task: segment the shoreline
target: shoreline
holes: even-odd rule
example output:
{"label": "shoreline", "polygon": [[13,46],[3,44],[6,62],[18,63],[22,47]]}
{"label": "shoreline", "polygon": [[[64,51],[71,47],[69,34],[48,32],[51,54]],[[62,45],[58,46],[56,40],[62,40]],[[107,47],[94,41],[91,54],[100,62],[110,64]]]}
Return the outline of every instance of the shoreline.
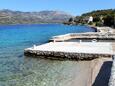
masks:
{"label": "shoreline", "polygon": [[[63,44],[64,42],[66,40],[62,40],[65,38],[67,41],[68,37],[70,40],[71,38],[72,37],[69,38],[70,35],[71,34],[66,34],[64,35],[54,36],[54,38],[56,39],[57,38],[62,38],[61,41],[62,42],[58,42],[55,40],[51,43],[50,42],[51,46],[47,45],[47,49],[45,45],[38,46],[33,46],[35,47],[25,49],[24,53],[28,55],[30,55],[37,56],[42,55],[46,57],[47,57],[48,54],[49,56],[50,57],[50,55],[55,56],[54,53],[50,52],[55,50],[56,49],[52,50],[52,49],[56,47],[57,47],[57,50],[63,50],[66,45],[68,47],[66,48],[65,49],[66,52],[68,48],[70,51],[74,50],[73,51],[75,52],[75,50],[78,49],[78,51],[76,51],[77,52],[80,52],[84,50],[85,52],[90,51],[91,51],[90,53],[91,55],[91,52],[95,52],[97,52],[97,51],[102,49],[104,51],[109,48],[111,49],[113,53],[110,57],[106,55],[105,56],[96,56],[99,58],[94,58],[88,61],[88,63],[87,63],[89,67],[87,70],[88,72],[86,73],[82,72],[84,73],[80,74],[78,78],[76,76],[75,79],[71,82],[69,83],[72,83],[71,86],[76,86],[79,82],[80,86],[84,86],[82,80],[86,79],[87,76],[87,80],[84,81],[88,84],[85,86],[108,86],[108,84],[112,82],[113,83],[115,82],[111,80],[110,80],[112,76],[111,74],[110,76],[112,64],[112,57],[114,56],[115,52],[115,47],[114,49],[115,44],[112,43],[115,43],[115,42],[110,42],[110,46],[107,48],[108,47],[104,44],[106,44],[104,41],[102,45],[98,46],[99,48],[99,49],[92,48],[95,47],[97,47],[96,43],[97,44],[101,42],[94,41],[94,42],[92,41],[91,43],[94,44],[92,47],[90,43],[90,42],[80,42],[76,42],[78,43],[77,48],[74,46],[73,49],[71,49],[69,48],[72,48],[72,47],[69,45]],[[109,27],[98,27],[93,29],[97,29],[97,32],[90,32],[87,34],[85,33],[81,33],[84,34],[86,35],[84,36],[89,36],[89,37],[96,34],[100,36],[101,34],[102,38],[105,37],[105,34],[112,35],[113,33],[114,37],[113,37],[115,41],[115,34],[113,29]],[[66,53],[62,53],[61,51],[61,53],[56,51],[56,56],[62,56],[66,57],[70,59],[70,57],[74,55],[70,52],[68,55]],[[84,58],[86,59],[84,61],[80,61],[83,60],[82,56],[86,57],[86,55],[85,55],[81,53],[79,54],[81,55],[75,56],[74,57],[82,58],[80,60],[76,60],[82,62],[87,61],[88,58]],[[93,49],[93,50],[85,50],[89,48],[82,45],[80,44],[84,44],[82,43],[86,44],[88,43],[90,46],[90,48]],[[56,44],[56,46],[52,46],[53,45],[57,43],[60,43],[63,45],[61,46],[62,45],[57,46]],[[76,34],[72,34],[73,37]],[[89,53],[87,57],[89,57],[90,57]],[[77,82],[74,80],[78,80]],[[91,56],[94,57],[92,54]],[[71,44],[72,46],[73,46],[73,44]],[[104,49],[102,47],[103,45]],[[79,50],[81,49],[81,51],[79,51]],[[107,53],[106,51],[105,55]],[[79,34],[78,32],[77,35]],[[88,34],[90,33],[90,35],[89,35]],[[65,42],[65,44],[66,43],[68,42]],[[41,51],[38,50],[40,49]],[[51,58],[47,58],[50,59],[51,59]],[[69,41],[68,43],[70,43]],[[45,44],[46,46],[47,44]],[[79,46],[80,48],[78,48]],[[27,49],[27,53],[26,51]],[[99,55],[99,53],[97,54]],[[69,55],[71,54],[72,54],[72,55]],[[80,47],[81,46],[83,47]],[[50,50],[51,48],[51,51]],[[47,50],[49,51],[46,51]],[[82,57],[79,57],[80,56]],[[82,76],[83,75],[85,76]]]}

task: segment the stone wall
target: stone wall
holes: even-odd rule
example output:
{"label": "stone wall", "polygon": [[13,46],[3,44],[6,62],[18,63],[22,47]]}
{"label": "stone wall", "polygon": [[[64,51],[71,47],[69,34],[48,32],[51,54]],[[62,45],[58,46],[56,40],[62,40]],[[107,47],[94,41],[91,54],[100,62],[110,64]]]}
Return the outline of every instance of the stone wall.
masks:
{"label": "stone wall", "polygon": [[90,60],[101,57],[112,57],[112,55],[108,54],[98,54],[84,53],[74,53],[70,52],[72,53],[68,52],[60,52],[50,51],[46,51],[32,50],[25,50],[24,53],[26,56],[44,56],[46,58],[50,57],[54,58],[54,57],[58,59],[58,58],[61,59],[59,58],[64,59],[69,59],[82,60]]}

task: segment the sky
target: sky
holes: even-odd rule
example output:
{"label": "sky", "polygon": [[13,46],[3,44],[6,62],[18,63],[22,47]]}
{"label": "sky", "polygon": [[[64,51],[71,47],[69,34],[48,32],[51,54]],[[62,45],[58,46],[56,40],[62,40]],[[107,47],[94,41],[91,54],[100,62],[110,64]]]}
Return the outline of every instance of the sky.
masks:
{"label": "sky", "polygon": [[0,3],[0,9],[7,9],[19,11],[29,12],[36,11],[50,10],[59,11],[63,11],[73,15],[81,15],[81,14],[95,10],[106,9],[111,9],[111,8],[115,9],[115,0],[1,0]]}

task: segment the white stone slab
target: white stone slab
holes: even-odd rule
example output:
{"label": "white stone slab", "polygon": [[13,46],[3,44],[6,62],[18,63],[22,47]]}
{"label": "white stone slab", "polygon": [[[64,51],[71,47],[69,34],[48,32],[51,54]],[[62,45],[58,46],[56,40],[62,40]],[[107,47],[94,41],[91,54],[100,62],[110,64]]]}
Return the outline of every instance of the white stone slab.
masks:
{"label": "white stone slab", "polygon": [[68,52],[72,53],[70,52],[75,53],[84,53],[99,54],[113,54],[113,52],[112,48],[111,43],[98,42],[94,43],[95,42],[91,43],[93,42],[81,42],[83,43],[75,42],[55,42],[53,43],[52,41],[51,43],[47,43],[42,45],[31,47],[33,48],[28,48],[25,50],[34,50],[47,51],[51,51],[64,52]]}

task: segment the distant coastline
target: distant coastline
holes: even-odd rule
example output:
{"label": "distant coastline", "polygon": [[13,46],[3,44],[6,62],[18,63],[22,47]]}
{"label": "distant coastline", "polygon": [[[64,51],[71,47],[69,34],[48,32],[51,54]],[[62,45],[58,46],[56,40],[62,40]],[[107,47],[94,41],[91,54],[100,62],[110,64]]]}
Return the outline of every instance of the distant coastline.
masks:
{"label": "distant coastline", "polygon": [[14,11],[6,9],[3,10],[0,10],[0,24],[40,24],[44,23],[42,24],[47,23],[62,23],[66,21],[73,16],[71,15],[61,11],[47,11],[33,12],[28,12]]}
{"label": "distant coastline", "polygon": [[0,24],[0,26],[4,25],[2,26],[7,25],[37,25],[42,24],[40,25],[45,24],[63,24],[61,23],[25,23],[21,24]]}

